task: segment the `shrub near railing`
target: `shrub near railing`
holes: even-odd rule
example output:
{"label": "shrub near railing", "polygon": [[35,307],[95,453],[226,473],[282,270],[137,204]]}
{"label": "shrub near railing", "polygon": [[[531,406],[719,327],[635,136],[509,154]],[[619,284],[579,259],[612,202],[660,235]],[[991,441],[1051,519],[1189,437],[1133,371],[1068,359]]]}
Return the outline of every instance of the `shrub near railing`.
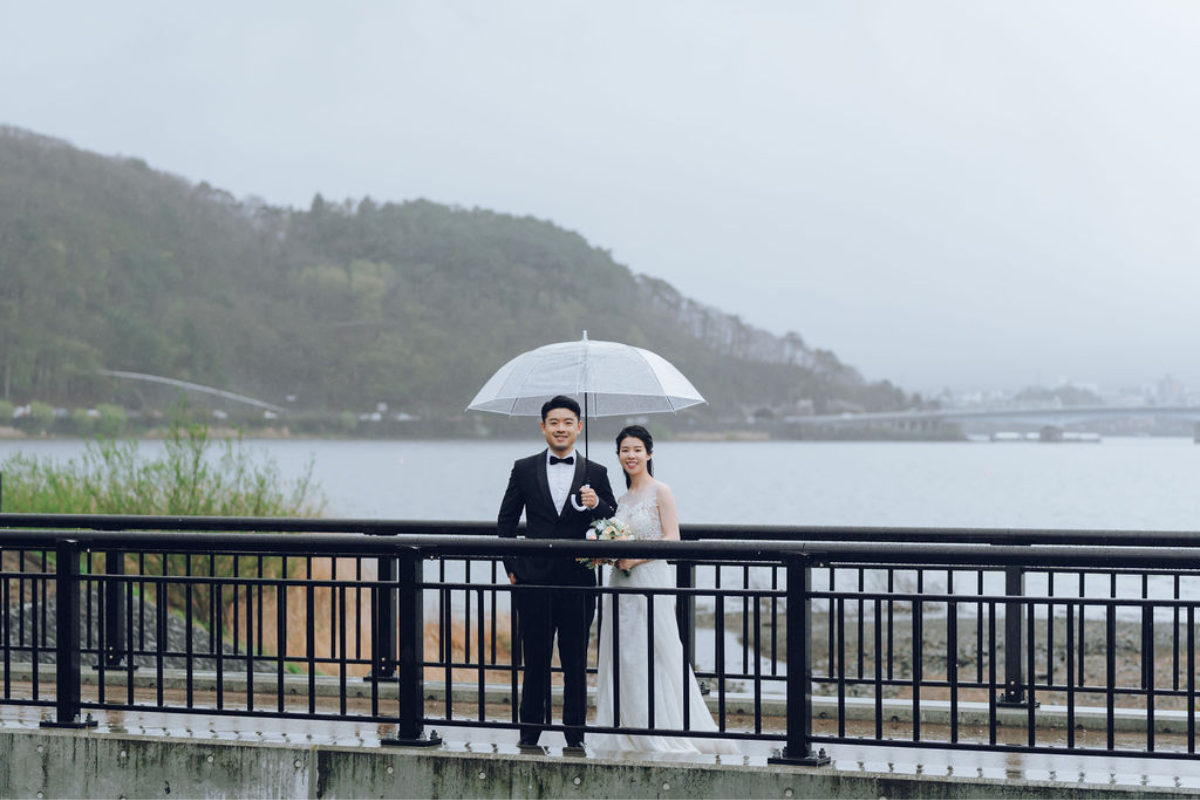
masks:
{"label": "shrub near railing", "polygon": [[[3,511],[15,513],[262,517],[319,517],[326,501],[312,479],[311,461],[300,478],[290,482],[282,480],[277,465],[267,457],[260,458],[238,438],[213,439],[206,424],[185,420],[185,412],[177,411],[168,429],[161,457],[143,458],[138,440],[95,439],[87,442],[82,456],[62,462],[18,452],[0,464],[3,481]],[[274,579],[284,574],[284,562],[278,557],[239,556],[235,565],[234,556],[145,554],[140,555],[143,564],[126,566],[156,574],[204,574],[220,577],[255,574]],[[211,620],[212,609],[218,605],[205,589],[192,591],[193,610],[198,621]],[[169,608],[181,609],[185,601],[183,586],[171,585],[167,597]],[[85,565],[84,570],[104,571],[103,556],[98,563]],[[295,561],[286,565],[289,576],[300,564]]]}

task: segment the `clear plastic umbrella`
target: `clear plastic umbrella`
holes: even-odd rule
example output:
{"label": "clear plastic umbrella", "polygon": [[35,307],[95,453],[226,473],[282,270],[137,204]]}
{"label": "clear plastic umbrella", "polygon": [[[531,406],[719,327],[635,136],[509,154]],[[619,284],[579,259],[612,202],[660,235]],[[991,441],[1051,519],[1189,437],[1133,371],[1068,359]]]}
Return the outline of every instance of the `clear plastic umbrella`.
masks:
{"label": "clear plastic umbrella", "polygon": [[[542,404],[558,395],[572,396],[582,403],[585,418],[677,411],[706,401],[682,373],[665,359],[650,351],[621,343],[588,340],[586,330],[580,341],[551,344],[521,354],[504,365],[481,388],[467,409],[505,414],[511,416],[540,416]],[[585,459],[588,451],[587,429],[585,425]]]}

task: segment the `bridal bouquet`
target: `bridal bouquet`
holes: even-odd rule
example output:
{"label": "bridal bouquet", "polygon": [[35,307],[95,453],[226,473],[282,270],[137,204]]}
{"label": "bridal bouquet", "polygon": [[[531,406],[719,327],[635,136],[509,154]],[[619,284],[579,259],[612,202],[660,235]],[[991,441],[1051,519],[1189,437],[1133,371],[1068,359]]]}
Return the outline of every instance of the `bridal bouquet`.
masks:
{"label": "bridal bouquet", "polygon": [[[590,541],[625,540],[632,538],[632,533],[627,523],[615,518],[605,518],[594,521],[586,532],[585,538]],[[601,565],[614,563],[613,559],[596,559],[581,557],[576,560],[591,569],[595,569]]]}

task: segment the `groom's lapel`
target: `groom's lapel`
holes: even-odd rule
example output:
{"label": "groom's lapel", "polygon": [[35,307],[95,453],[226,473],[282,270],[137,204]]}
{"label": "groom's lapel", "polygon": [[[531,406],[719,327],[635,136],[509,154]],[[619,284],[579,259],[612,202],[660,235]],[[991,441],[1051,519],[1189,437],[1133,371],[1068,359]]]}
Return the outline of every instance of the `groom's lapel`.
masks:
{"label": "groom's lapel", "polygon": [[553,509],[553,498],[548,481],[546,451],[543,451],[540,459],[537,463],[536,470],[537,480],[539,488],[542,494],[544,504],[553,510],[556,515],[560,513],[560,509]]}

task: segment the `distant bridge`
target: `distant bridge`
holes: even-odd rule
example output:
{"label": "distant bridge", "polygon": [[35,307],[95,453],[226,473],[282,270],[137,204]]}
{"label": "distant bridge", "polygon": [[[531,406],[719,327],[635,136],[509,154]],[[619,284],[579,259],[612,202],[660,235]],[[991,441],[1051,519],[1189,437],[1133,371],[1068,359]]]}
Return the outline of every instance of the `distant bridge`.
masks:
{"label": "distant bridge", "polygon": [[172,386],[189,391],[204,393],[278,413],[286,411],[282,407],[270,404],[260,400],[219,389],[185,381],[159,376],[134,372],[111,370],[99,370],[100,374],[111,377],[155,383]]}
{"label": "distant bridge", "polygon": [[1078,407],[1022,409],[943,409],[927,411],[911,411],[790,416],[785,419],[788,423],[802,427],[863,427],[877,424],[917,431],[934,429],[942,423],[979,422],[985,421],[1010,422],[1041,426],[1043,440],[1056,441],[1061,439],[1063,428],[1089,421],[1126,418],[1166,418],[1183,419],[1195,423],[1195,440],[1200,444],[1200,406],[1082,406]]}

